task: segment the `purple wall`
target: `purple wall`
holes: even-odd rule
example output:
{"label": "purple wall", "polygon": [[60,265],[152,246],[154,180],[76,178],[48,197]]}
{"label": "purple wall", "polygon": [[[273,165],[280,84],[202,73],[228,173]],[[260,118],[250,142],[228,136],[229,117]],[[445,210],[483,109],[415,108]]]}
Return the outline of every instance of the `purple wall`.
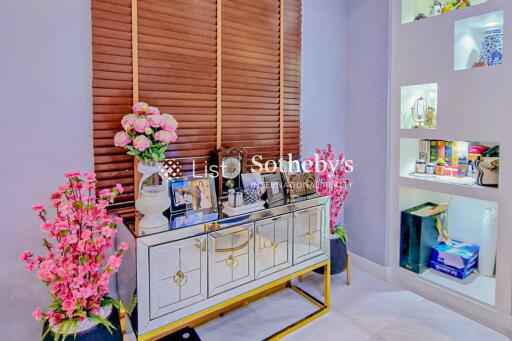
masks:
{"label": "purple wall", "polygon": [[34,273],[25,273],[23,264],[17,258],[24,249],[39,250],[43,235],[39,228],[40,224],[31,210],[31,205],[37,202],[48,203],[47,197],[63,180],[63,172],[70,170],[88,171],[92,168],[91,59],[90,2],[62,0],[43,1],[33,0],[29,1],[1,1],[0,6],[0,37],[4,47],[0,56],[2,122],[0,126],[2,166],[0,181],[1,194],[0,211],[2,215],[2,234],[3,242],[0,248],[1,270],[0,295],[0,340],[39,340],[41,328],[40,324],[32,319],[31,314],[36,306],[44,307],[48,301],[47,289],[37,280]]}
{"label": "purple wall", "polygon": [[389,38],[389,2],[384,0],[347,0],[347,64],[346,75],[347,79],[346,128],[345,135],[347,150],[347,157],[354,160],[355,170],[352,175],[353,185],[345,213],[345,221],[349,234],[349,249],[356,254],[381,265],[387,265],[388,222],[387,218],[387,160],[388,102],[389,60],[388,56]]}
{"label": "purple wall", "polygon": [[303,156],[311,156],[317,147],[324,147],[330,142],[336,150],[345,150],[345,110],[346,78],[345,74],[346,54],[346,1],[334,0],[303,0],[303,37],[302,70],[302,146]]}

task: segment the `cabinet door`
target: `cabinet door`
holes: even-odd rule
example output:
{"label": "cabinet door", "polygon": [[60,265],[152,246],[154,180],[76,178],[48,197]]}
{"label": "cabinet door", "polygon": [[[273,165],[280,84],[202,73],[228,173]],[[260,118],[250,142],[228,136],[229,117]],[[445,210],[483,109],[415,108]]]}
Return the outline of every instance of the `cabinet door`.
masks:
{"label": "cabinet door", "polygon": [[293,263],[296,264],[316,256],[323,253],[321,248],[322,232],[322,207],[320,206],[299,211],[294,213],[294,235],[293,258]]}
{"label": "cabinet door", "polygon": [[207,281],[206,281],[207,269],[206,236],[196,238],[192,238],[176,242],[150,247],[149,251],[150,287],[150,318],[153,319],[172,312],[207,298]]}
{"label": "cabinet door", "polygon": [[208,288],[209,296],[215,295],[230,289],[254,280],[254,240],[253,235],[254,225],[251,223],[208,234],[208,262],[209,266],[208,277]]}
{"label": "cabinet door", "polygon": [[255,262],[256,278],[262,277],[283,269],[292,265],[292,242],[293,238],[292,215],[286,215],[279,217],[264,220],[256,223],[255,244],[256,242],[255,253]]}

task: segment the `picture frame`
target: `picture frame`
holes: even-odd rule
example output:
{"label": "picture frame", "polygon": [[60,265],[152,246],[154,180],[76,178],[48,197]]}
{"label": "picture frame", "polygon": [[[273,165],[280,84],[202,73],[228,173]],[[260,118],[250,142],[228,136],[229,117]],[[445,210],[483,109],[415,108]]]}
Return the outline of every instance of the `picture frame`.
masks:
{"label": "picture frame", "polygon": [[304,180],[306,195],[316,195],[317,193],[316,180],[315,174],[312,172],[305,172],[304,175]]}
{"label": "picture frame", "polygon": [[285,199],[284,188],[281,178],[280,174],[270,173],[272,174],[267,174],[263,175],[263,179],[266,189],[267,197],[267,201],[269,206],[282,201]]}
{"label": "picture frame", "polygon": [[171,201],[171,214],[186,212],[193,212],[197,215],[200,212],[207,214],[218,211],[215,180],[211,174],[206,175],[208,176],[187,176],[176,178],[169,182],[169,194]]}
{"label": "picture frame", "polygon": [[287,194],[290,199],[298,198],[307,195],[306,189],[305,182],[305,173],[284,173],[286,181]]}
{"label": "picture frame", "polygon": [[256,190],[258,197],[260,200],[264,199],[267,191],[267,189],[264,183],[262,175],[260,173],[254,172],[256,173],[243,173],[242,176],[242,182],[244,190]]}

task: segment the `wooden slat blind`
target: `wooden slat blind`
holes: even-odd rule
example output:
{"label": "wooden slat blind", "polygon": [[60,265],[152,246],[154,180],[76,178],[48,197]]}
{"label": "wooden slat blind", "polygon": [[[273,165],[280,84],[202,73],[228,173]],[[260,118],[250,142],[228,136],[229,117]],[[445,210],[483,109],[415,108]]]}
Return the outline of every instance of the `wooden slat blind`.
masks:
{"label": "wooden slat blind", "polygon": [[[120,181],[127,190],[121,201],[133,201],[133,160],[123,149],[114,147],[112,137],[121,128],[120,120],[129,110],[135,97],[174,115],[179,122],[178,141],[170,146],[167,156],[180,159],[186,173],[190,173],[192,158],[201,166],[216,149],[218,145],[248,147],[249,155],[261,154],[265,160],[279,158],[281,137],[285,156],[290,152],[297,158],[300,154],[300,98],[301,0],[258,0],[91,0],[93,43],[93,117],[95,170],[98,176],[100,188],[109,187]],[[137,10],[132,33],[132,2]],[[279,128],[283,113],[283,131]],[[282,104],[280,100],[281,88],[284,94]],[[284,4],[284,21],[280,13]],[[283,23],[284,38],[280,36]],[[139,58],[133,60],[132,52]],[[220,5],[222,13],[216,13]],[[133,51],[134,42],[138,49]]]}
{"label": "wooden slat blind", "polygon": [[217,80],[217,23],[216,0],[138,0],[139,83],[139,99],[157,107],[163,112],[171,113],[179,122],[178,141],[171,145],[167,157],[186,159],[181,160],[185,173],[191,172],[191,159],[195,159],[197,166],[202,165],[216,148]]}
{"label": "wooden slat blind", "polygon": [[247,0],[222,0],[222,145],[227,146],[248,147],[248,158],[260,153],[265,159],[275,159],[279,158],[280,133],[279,129],[280,59],[280,1],[268,0],[255,1]]}
{"label": "wooden slat blind", "polygon": [[284,157],[286,158],[288,154],[293,154],[294,158],[300,158],[301,136],[301,121],[300,117],[301,89],[301,49],[302,9],[301,0],[285,0],[284,27],[284,125],[283,129],[284,139]]}
{"label": "wooden slat blind", "polygon": [[131,0],[91,0],[92,13],[93,75],[93,141],[95,170],[97,176],[99,188],[111,187],[120,182],[125,188],[125,193],[119,200],[124,201],[133,200],[133,157],[129,156],[122,149],[113,147],[113,136],[121,127],[120,120],[124,114],[130,112],[132,101],[132,56],[131,11]]}

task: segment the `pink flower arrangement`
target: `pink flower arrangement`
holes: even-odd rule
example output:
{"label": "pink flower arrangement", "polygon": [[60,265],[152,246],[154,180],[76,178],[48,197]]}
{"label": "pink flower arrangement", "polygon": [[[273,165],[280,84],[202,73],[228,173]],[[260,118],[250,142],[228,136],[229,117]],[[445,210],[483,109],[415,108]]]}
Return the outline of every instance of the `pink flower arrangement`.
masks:
{"label": "pink flower arrangement", "polygon": [[107,251],[113,247],[113,239],[117,234],[116,226],[123,220],[119,217],[107,214],[107,207],[124,189],[118,184],[114,189],[96,190],[96,175],[92,173],[69,172],[64,175],[69,180],[50,196],[56,216],[51,220],[46,209],[42,204],[33,205],[32,209],[42,221],[41,230],[48,235],[42,241],[47,255],[36,255],[27,250],[20,255],[20,260],[25,262],[26,271],[35,271],[38,278],[49,288],[52,301],[44,313],[38,307],[33,313],[34,319],[49,323],[48,333],[52,327],[61,323],[69,328],[86,318],[91,318],[101,323],[109,324],[97,315],[101,307],[110,304],[118,305],[119,303],[109,298],[109,282],[112,274],[119,269],[123,253],[129,247],[125,241],[121,243],[119,249],[107,259]]}
{"label": "pink flower arrangement", "polygon": [[352,170],[352,161],[347,161],[343,152],[336,156],[332,149],[332,145],[328,144],[326,149],[316,149],[317,157],[309,158],[312,167],[310,168],[315,174],[318,195],[327,196],[331,197],[330,218],[330,231],[333,235],[337,230],[337,221],[343,210],[343,207],[350,193],[349,188],[352,183],[350,179],[346,178],[346,174]]}
{"label": "pink flower arrangement", "polygon": [[165,153],[169,144],[176,141],[177,137],[176,131],[178,127],[178,123],[171,114],[161,114],[158,108],[149,106],[147,103],[139,102],[132,106],[132,113],[125,115],[120,122],[124,130],[117,133],[114,137],[114,145],[126,149],[129,155],[132,155],[143,161],[159,161],[165,158]]}

